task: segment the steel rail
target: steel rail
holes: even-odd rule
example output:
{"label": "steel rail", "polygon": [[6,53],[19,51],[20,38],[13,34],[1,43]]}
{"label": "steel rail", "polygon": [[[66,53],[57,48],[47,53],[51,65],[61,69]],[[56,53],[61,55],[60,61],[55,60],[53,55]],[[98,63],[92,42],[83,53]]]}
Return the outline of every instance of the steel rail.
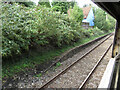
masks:
{"label": "steel rail", "polygon": [[56,75],[46,83],[39,88],[40,89],[44,88],[49,85],[55,80],[57,79],[55,78],[57,78],[61,75],[63,74],[73,66],[79,61],[85,57],[87,55],[94,50],[99,46],[113,35],[114,34],[109,34],[111,35],[106,38],[101,42],[87,52],[74,62],[71,64],[66,68]]}
{"label": "steel rail", "polygon": [[[88,42],[88,43],[83,44],[78,47],[82,47],[80,48],[84,47],[85,47],[85,46],[95,42],[96,41],[102,40],[101,39],[106,37],[107,36],[111,34],[110,32],[109,34],[107,34],[103,36],[97,38],[93,40]],[[58,60],[53,63],[47,68],[42,72],[43,74],[48,71],[51,67],[55,66],[58,62],[60,62],[62,58],[58,58]],[[63,57],[64,57],[64,56],[63,55]]]}
{"label": "steel rail", "polygon": [[78,88],[78,90],[84,89],[83,88],[89,79],[96,69],[97,67],[103,59],[111,47],[112,45],[111,43],[110,45],[101,57],[96,64],[88,75],[83,82]]}

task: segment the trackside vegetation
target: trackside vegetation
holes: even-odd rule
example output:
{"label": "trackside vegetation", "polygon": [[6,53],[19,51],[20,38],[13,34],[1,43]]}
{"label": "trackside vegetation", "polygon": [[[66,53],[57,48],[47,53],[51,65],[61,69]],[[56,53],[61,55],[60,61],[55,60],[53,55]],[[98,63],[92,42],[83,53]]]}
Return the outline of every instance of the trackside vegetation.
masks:
{"label": "trackside vegetation", "polygon": [[[17,3],[10,3],[12,4],[5,3],[1,3],[2,9],[2,13],[0,17],[2,20],[2,57],[3,65],[2,76],[3,78],[12,76],[17,73],[21,71],[25,71],[25,68],[32,68],[39,64],[44,63],[48,61],[53,59],[55,57],[60,55],[64,52],[73,47],[87,42],[107,33],[112,31],[114,29],[114,25],[110,23],[114,20],[113,18],[109,17],[111,21],[108,22],[109,30],[105,27],[106,28],[96,27],[100,25],[96,20],[97,25],[93,28],[89,28],[88,30],[84,29],[81,25],[81,20],[83,19],[78,20],[78,17],[76,20],[74,15],[78,15],[76,14],[78,12],[74,11],[72,11],[75,12],[70,18],[67,14],[61,13],[59,10],[58,12],[53,10],[49,7],[38,5],[38,6],[32,5],[34,6],[27,7],[23,4]],[[83,15],[81,15],[82,11],[75,5],[75,7],[73,7],[73,10],[79,10],[81,18],[83,18]],[[110,24],[112,27],[109,26]],[[75,18],[71,18],[71,17],[73,17]],[[97,15],[96,18],[98,17]],[[58,66],[60,65],[59,63]]]}

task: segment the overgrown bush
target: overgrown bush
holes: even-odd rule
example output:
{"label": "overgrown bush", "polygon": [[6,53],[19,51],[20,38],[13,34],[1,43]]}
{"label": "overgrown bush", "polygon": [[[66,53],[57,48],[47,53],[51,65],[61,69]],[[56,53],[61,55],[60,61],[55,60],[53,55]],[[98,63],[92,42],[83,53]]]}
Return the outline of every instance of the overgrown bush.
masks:
{"label": "overgrown bush", "polygon": [[101,30],[97,27],[93,27],[95,28],[89,28],[88,30],[84,30],[83,34],[85,35],[83,36],[90,38],[88,37],[95,36],[96,36],[104,34],[103,30]]}
{"label": "overgrown bush", "polygon": [[29,50],[30,47],[33,47],[37,45],[44,46],[48,45],[48,44],[53,46],[56,47],[60,47],[65,44],[71,44],[71,43],[76,41],[81,38],[82,38],[82,31],[79,23],[70,19],[66,15],[58,13],[59,12],[54,12],[49,9],[45,7],[44,8],[40,6],[39,7],[35,6],[33,8],[27,7],[25,7],[16,3],[11,4],[13,5],[7,4],[2,4],[2,11],[3,11],[1,16],[3,24],[2,30],[3,36],[2,40],[3,38],[2,44],[3,42],[2,56],[5,57],[11,56],[17,54],[21,54],[22,50],[23,51]]}
{"label": "overgrown bush", "polygon": [[9,5],[11,4],[2,4],[2,16],[1,14],[2,22],[2,36],[3,34],[2,39],[2,55],[3,57],[6,56],[4,57],[8,56],[12,56],[13,52],[15,54],[20,54],[21,52],[21,50],[28,50],[29,48],[30,43],[31,41],[30,39],[31,35],[31,31],[29,27],[30,27],[28,23],[29,23],[29,21],[32,17],[27,13],[29,13],[29,9],[17,4]]}
{"label": "overgrown bush", "polygon": [[93,33],[94,36],[95,34],[95,36],[104,34],[104,32],[97,27],[96,27],[92,29]]}

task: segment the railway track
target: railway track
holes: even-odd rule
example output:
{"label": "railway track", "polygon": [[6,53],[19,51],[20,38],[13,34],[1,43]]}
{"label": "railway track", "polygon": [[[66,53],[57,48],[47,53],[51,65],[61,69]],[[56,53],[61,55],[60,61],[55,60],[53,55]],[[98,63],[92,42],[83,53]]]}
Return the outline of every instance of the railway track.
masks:
{"label": "railway track", "polygon": [[[76,64],[81,60],[83,59],[89,54],[102,44],[112,36],[112,34],[110,34],[109,37],[106,38],[101,42],[95,46],[83,55],[77,60],[71,64],[66,68],[56,75],[46,83],[40,87],[40,89],[45,88],[49,86],[51,84],[56,80],[59,79],[60,76],[65,73],[71,69],[71,67],[75,66],[75,64]],[[87,81],[94,71],[99,64],[100,62],[104,57],[112,45],[111,43],[110,45],[107,50],[106,50],[102,56],[98,61],[97,63],[93,68],[88,75],[84,80],[82,84],[81,83],[79,87],[78,88],[78,89],[82,89]]]}
{"label": "railway track", "polygon": [[91,71],[88,75],[83,82],[79,87],[78,90],[79,90],[83,89],[85,85],[88,81],[89,79],[92,75],[96,69],[97,67],[103,59],[111,47],[112,45],[111,43],[110,45],[107,49],[102,56],[98,61]]}

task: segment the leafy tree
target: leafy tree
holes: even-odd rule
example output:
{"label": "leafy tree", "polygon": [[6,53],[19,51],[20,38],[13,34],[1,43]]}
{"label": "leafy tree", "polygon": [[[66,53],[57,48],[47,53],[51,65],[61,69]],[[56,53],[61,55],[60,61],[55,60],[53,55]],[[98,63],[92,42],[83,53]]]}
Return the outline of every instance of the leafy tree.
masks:
{"label": "leafy tree", "polygon": [[31,0],[24,0],[24,3],[23,0],[20,2],[17,1],[19,0],[10,0],[10,2],[8,1],[9,2],[6,1],[3,3],[14,4],[14,2],[24,5],[27,7],[30,7],[36,4]]}
{"label": "leafy tree", "polygon": [[114,18],[108,14],[107,17],[107,21],[109,24],[110,30],[116,29],[115,28],[115,24],[116,22]]}
{"label": "leafy tree", "polygon": [[73,8],[75,3],[77,2],[73,1],[69,2],[66,0],[63,2],[56,0],[58,1],[54,0],[52,3],[52,7],[53,5],[52,10],[55,11],[61,11],[59,12],[67,14],[67,12],[70,7]]}
{"label": "leafy tree", "polygon": [[71,11],[70,13],[70,17],[74,20],[81,23],[83,19],[83,11],[79,6],[75,5]]}
{"label": "leafy tree", "polygon": [[94,7],[92,5],[93,12],[95,17],[96,11],[96,7]]}
{"label": "leafy tree", "polygon": [[24,0],[24,2],[19,2],[17,3],[22,4],[26,6],[26,7],[30,7],[36,4],[32,1],[30,0]]}
{"label": "leafy tree", "polygon": [[39,5],[44,6],[50,8],[51,6],[49,0],[45,1],[43,0],[39,0],[38,4],[39,2]]}
{"label": "leafy tree", "polygon": [[[108,32],[109,30],[114,28],[115,22],[115,20],[109,15],[104,11],[100,9],[96,9],[95,16],[95,21],[94,19],[95,26],[99,28],[99,29],[105,31],[103,32]],[[108,17],[108,18],[107,19],[107,17]]]}

